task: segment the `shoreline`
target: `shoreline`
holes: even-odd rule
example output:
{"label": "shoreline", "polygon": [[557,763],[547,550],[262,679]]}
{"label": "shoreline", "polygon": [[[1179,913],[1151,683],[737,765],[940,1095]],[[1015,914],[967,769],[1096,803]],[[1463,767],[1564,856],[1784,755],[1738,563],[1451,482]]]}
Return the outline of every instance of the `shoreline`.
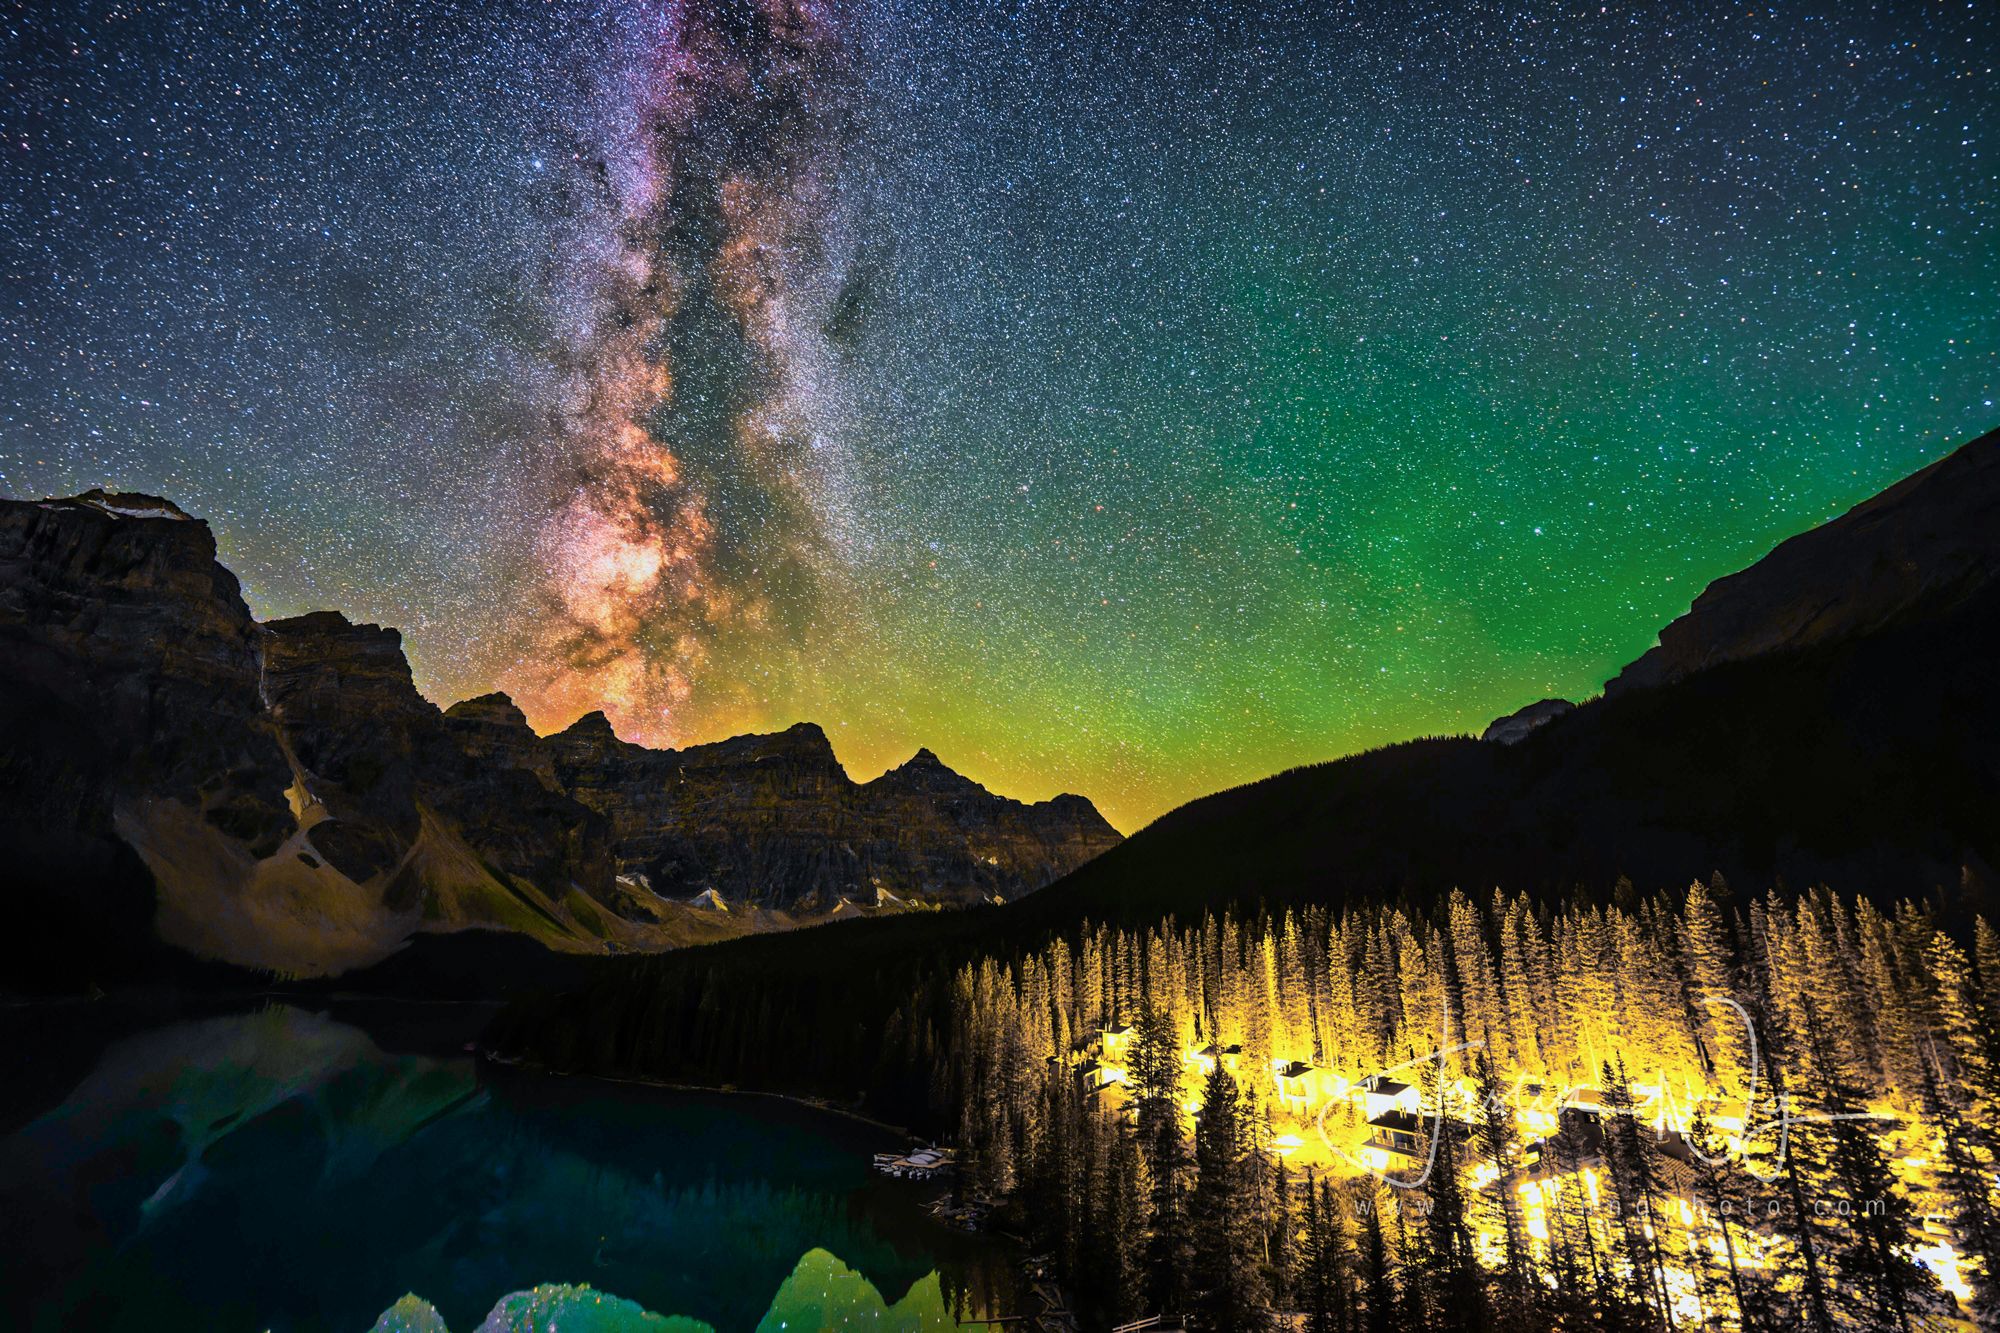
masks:
{"label": "shoreline", "polygon": [[922,1142],[921,1138],[906,1127],[875,1119],[860,1112],[807,1096],[766,1090],[686,1083],[642,1077],[591,1073],[564,1073],[501,1057],[485,1049],[475,1052],[478,1062],[548,1078],[581,1079],[674,1092],[736,1097],[756,1097],[779,1101],[844,1118],[916,1143]]}
{"label": "shoreline", "polygon": [[[0,996],[0,1011],[21,1011],[45,1008],[82,1009],[103,1006],[106,1010],[179,1011],[185,1008],[231,1012],[269,1004],[282,1004],[324,1012],[346,1005],[381,1005],[388,1008],[426,1008],[501,1009],[509,1002],[499,999],[396,995],[365,992],[302,992],[273,987],[207,992],[168,987],[86,994]],[[924,1141],[911,1130],[821,1099],[801,1094],[680,1082],[632,1076],[561,1072],[500,1056],[481,1046],[471,1052],[476,1061],[543,1077],[592,1080],[675,1092],[768,1098],[835,1115],[917,1144]]]}

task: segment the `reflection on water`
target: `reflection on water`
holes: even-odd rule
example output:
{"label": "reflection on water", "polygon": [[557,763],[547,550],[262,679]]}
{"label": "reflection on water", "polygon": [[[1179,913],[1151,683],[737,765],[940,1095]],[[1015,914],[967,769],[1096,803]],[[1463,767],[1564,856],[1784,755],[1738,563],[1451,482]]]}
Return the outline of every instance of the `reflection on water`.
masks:
{"label": "reflection on water", "polygon": [[685,1096],[581,1082],[482,1077],[469,1058],[386,1052],[357,1026],[282,1006],[161,1027],[112,1044],[64,1100],[0,1141],[0,1318],[25,1329],[509,1330],[566,1329],[806,1330],[865,1321],[873,1328],[947,1330],[972,1317],[1015,1312],[1006,1259],[990,1245],[940,1229],[919,1211],[923,1190],[869,1175],[868,1154],[887,1145],[869,1128],[768,1099]]}
{"label": "reflection on water", "polygon": [[[890,1306],[867,1279],[824,1250],[808,1251],[776,1295],[758,1328],[758,1333],[823,1330],[851,1327],[909,1333],[960,1329],[935,1272],[913,1284],[903,1299]],[[684,1317],[663,1317],[635,1303],[584,1286],[550,1285],[504,1297],[479,1327],[479,1333],[537,1333],[558,1328],[567,1333],[704,1333],[710,1326]],[[448,1333],[448,1325],[430,1304],[411,1294],[384,1313],[371,1333]]]}

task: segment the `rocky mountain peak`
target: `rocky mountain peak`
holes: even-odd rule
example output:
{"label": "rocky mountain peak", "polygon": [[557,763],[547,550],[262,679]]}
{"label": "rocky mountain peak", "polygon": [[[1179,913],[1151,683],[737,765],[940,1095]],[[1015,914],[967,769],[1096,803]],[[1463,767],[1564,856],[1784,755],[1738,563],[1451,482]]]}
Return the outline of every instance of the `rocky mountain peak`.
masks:
{"label": "rocky mountain peak", "polygon": [[849,781],[823,728],[811,722],[799,722],[779,732],[745,734],[676,751],[650,751],[646,753],[668,756],[685,773],[742,772],[745,781],[780,783],[795,793],[802,793]]}
{"label": "rocky mountain peak", "polygon": [[1080,794],[1064,792],[1056,795],[1040,805],[1065,816],[1085,820],[1092,825],[1101,825],[1107,829],[1112,828],[1088,798]]}
{"label": "rocky mountain peak", "polygon": [[457,702],[445,710],[446,717],[454,720],[510,729],[531,730],[524,713],[506,693],[496,691]]}
{"label": "rocky mountain peak", "polygon": [[1544,699],[1528,705],[1492,722],[1480,736],[1483,741],[1504,745],[1517,744],[1533,732],[1557,718],[1574,711],[1575,706],[1565,699]]}
{"label": "rocky mountain peak", "polygon": [[889,789],[927,794],[939,798],[973,794],[991,796],[984,787],[952,769],[928,748],[920,748],[910,759],[888,771],[875,781]]}
{"label": "rocky mountain peak", "polygon": [[1658,645],[1633,662],[1606,686],[1607,693],[1666,684],[1722,663],[1827,644],[1945,613],[1977,597],[2000,577],[2000,430],[1972,441],[1837,518],[1786,540],[1750,567],[1711,583],[1695,600],[1689,611],[1662,630]]}
{"label": "rocky mountain peak", "polygon": [[161,519],[184,522],[198,522],[171,501],[159,497],[137,492],[112,492],[99,488],[94,488],[67,501],[56,502],[88,507],[115,517]]}
{"label": "rocky mountain peak", "polygon": [[399,631],[326,610],[258,624],[217,555],[209,526],[159,498],[96,491],[72,500],[0,501],[0,732],[10,743],[0,770],[0,851],[48,909],[17,932],[29,949],[103,937],[102,919],[121,915],[136,950],[168,943],[206,957],[309,976],[379,960],[418,931],[506,930],[564,949],[657,948],[686,940],[669,909],[704,893],[734,907],[811,915],[847,902],[981,901],[1031,892],[1118,840],[1088,804],[1024,806],[989,794],[922,751],[903,767],[904,786],[854,783],[821,726],[809,723],[675,751],[621,741],[602,710],[541,738],[506,694],[485,694],[440,710],[417,692]]}
{"label": "rocky mountain peak", "polygon": [[468,757],[477,763],[522,769],[533,774],[546,789],[559,790],[552,746],[544,744],[532,729],[522,711],[506,693],[494,692],[457,702],[444,712],[444,725]]}
{"label": "rocky mountain peak", "polygon": [[292,617],[263,622],[265,634],[295,642],[316,641],[323,644],[346,643],[361,652],[402,655],[400,630],[371,623],[355,623],[338,610],[319,610]]}
{"label": "rocky mountain peak", "polygon": [[620,741],[607,715],[601,710],[594,710],[579,717],[559,734],[566,738],[591,741]]}
{"label": "rocky mountain peak", "polygon": [[823,757],[830,762],[835,760],[834,748],[829,737],[822,727],[810,721],[802,721],[794,724],[770,738],[776,747],[796,754]]}
{"label": "rocky mountain peak", "polygon": [[373,696],[373,705],[435,713],[434,708],[417,692],[398,630],[369,623],[355,624],[338,611],[319,611],[263,623],[266,690],[274,699],[305,679],[317,682],[317,689],[329,689],[334,681],[351,691],[366,686]]}

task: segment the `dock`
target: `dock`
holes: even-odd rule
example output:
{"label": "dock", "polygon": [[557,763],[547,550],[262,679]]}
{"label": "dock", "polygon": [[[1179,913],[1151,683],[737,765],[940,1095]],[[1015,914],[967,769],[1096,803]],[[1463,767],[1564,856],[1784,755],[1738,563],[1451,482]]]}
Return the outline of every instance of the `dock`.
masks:
{"label": "dock", "polygon": [[954,1169],[954,1155],[951,1150],[935,1146],[930,1146],[907,1154],[879,1153],[873,1156],[873,1169],[878,1173],[901,1179],[930,1180],[943,1177]]}

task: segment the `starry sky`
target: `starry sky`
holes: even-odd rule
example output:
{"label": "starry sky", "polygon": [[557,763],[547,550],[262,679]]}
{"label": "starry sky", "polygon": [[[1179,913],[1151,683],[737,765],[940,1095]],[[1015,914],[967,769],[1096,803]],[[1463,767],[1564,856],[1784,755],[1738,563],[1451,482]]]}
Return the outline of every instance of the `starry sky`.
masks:
{"label": "starry sky", "polygon": [[839,0],[324,0],[169,5],[30,0],[0,18],[0,493],[34,497],[103,485],[165,494],[209,521],[260,616],[328,607],[403,629],[419,686],[440,703],[505,687],[546,731],[602,705],[624,736],[669,745],[818,720],[857,777],[928,747],[995,790],[1029,799],[1081,790],[1127,831],[1198,793],[1406,736],[1466,730],[1542,695],[1589,696],[1710,581],[2000,422],[1999,10],[1987,3],[1789,5],[844,3]]}

